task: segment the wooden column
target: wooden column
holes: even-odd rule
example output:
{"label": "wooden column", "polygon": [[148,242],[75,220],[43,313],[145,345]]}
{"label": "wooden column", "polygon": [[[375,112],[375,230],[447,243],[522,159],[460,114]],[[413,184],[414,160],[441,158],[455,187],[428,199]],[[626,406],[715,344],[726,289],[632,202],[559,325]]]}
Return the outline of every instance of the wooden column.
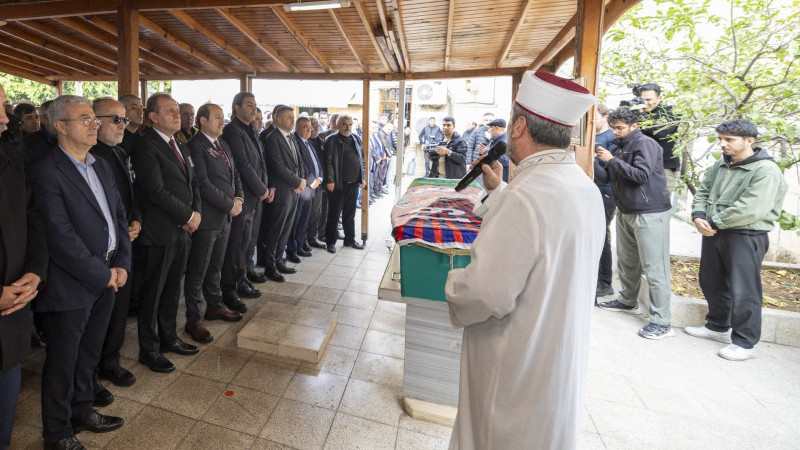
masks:
{"label": "wooden column", "polygon": [[64,82],[59,80],[58,82],[57,80],[54,86],[56,91],[56,96],[60,96],[63,95]]}
{"label": "wooden column", "polygon": [[[515,104],[515,100],[519,90],[524,74],[524,72],[520,73],[514,74],[512,76],[512,96],[511,101],[512,109]],[[514,175],[515,170],[516,166],[513,161],[509,161],[509,178]],[[510,131],[512,123],[511,125],[510,121],[507,125],[507,131]]]}
{"label": "wooden column", "polygon": [[118,9],[118,50],[117,54],[118,64],[117,70],[118,74],[118,95],[136,94],[139,89],[139,17],[138,10],[134,9],[129,6],[120,6]]}
{"label": "wooden column", "polygon": [[[604,0],[579,0],[575,42],[576,50],[574,73],[575,77],[583,79],[585,87],[592,93],[596,95],[599,75],[599,64],[603,31],[604,16],[605,12]],[[591,178],[593,175],[594,119],[595,107],[592,107],[588,112],[581,146],[576,149],[576,161]]]}
{"label": "wooden column", "polygon": [[363,83],[362,116],[361,120],[362,128],[362,137],[363,157],[365,168],[365,184],[362,189],[361,216],[361,236],[362,242],[365,246],[368,238],[369,200],[369,187],[371,183],[369,167],[370,143],[370,83],[369,79],[364,79]]}
{"label": "wooden column", "polygon": [[243,92],[252,92],[252,78],[246,74],[245,74],[240,77],[240,91]]}
{"label": "wooden column", "polygon": [[395,158],[396,158],[396,173],[392,175],[395,177],[395,204],[398,202],[402,194],[402,182],[403,164],[405,148],[405,136],[404,132],[405,124],[405,115],[406,111],[405,80],[400,80],[399,83],[398,101],[399,99],[398,112],[398,124],[397,128],[398,142],[398,147]]}
{"label": "wooden column", "polygon": [[148,82],[146,79],[142,79],[141,81],[140,79],[140,96],[143,107],[145,105],[148,97]]}

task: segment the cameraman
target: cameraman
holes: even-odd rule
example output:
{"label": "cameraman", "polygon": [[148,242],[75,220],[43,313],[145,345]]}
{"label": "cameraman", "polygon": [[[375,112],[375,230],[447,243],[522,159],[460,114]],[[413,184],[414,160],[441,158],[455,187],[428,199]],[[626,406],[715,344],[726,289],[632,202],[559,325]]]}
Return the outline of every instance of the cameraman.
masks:
{"label": "cameraman", "polygon": [[466,174],[466,157],[467,147],[466,143],[455,130],[455,119],[451,116],[445,116],[442,122],[442,128],[444,139],[440,144],[428,152],[431,162],[430,177],[437,178],[460,179]]}
{"label": "cameraman", "polygon": [[673,155],[675,143],[675,135],[678,130],[679,117],[674,114],[671,106],[662,105],[661,87],[653,83],[646,83],[638,87],[638,94],[645,106],[643,118],[652,123],[641,129],[643,134],[655,140],[663,150],[663,163],[667,189],[671,199],[680,177],[680,168],[681,164],[680,157]]}

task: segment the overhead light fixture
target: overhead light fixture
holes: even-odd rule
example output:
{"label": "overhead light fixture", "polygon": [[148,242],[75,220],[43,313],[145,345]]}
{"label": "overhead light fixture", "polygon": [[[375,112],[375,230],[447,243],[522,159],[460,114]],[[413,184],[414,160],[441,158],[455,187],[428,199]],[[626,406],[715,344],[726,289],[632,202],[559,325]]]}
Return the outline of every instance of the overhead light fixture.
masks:
{"label": "overhead light fixture", "polygon": [[293,3],[284,4],[283,7],[286,11],[303,11],[316,10],[335,9],[345,7],[349,7],[351,2],[350,0],[322,0],[320,1],[308,1],[306,2],[300,1]]}

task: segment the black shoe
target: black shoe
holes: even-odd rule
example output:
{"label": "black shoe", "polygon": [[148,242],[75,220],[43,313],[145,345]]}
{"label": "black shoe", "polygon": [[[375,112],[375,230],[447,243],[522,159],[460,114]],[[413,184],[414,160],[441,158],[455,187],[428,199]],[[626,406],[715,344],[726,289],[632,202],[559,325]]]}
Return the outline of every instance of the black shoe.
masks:
{"label": "black shoe", "polygon": [[[286,274],[293,274],[297,272],[297,270],[289,267],[284,264],[283,262],[279,262],[276,264],[276,268],[278,272]],[[300,262],[299,257],[297,261],[298,262]]]}
{"label": "black shoe", "polygon": [[265,269],[265,273],[267,277],[273,281],[278,282],[283,282],[285,281],[285,277],[275,268],[270,268],[272,269]]}
{"label": "black shoe", "polygon": [[115,398],[113,394],[100,383],[95,380],[93,389],[94,393],[93,407],[106,407],[113,403]]}
{"label": "black shoe", "polygon": [[172,352],[181,355],[193,355],[199,353],[199,348],[193,345],[185,343],[181,339],[177,339],[173,342],[168,344],[163,344],[159,347],[162,353]]}
{"label": "black shoe", "polygon": [[85,430],[97,433],[103,433],[113,431],[123,426],[124,422],[123,418],[101,414],[94,409],[86,419],[79,421],[71,419],[73,431],[75,434]]}
{"label": "black shoe", "polygon": [[249,281],[253,283],[263,283],[267,281],[267,277],[262,273],[252,272],[248,272],[246,276]]}
{"label": "black shoe", "polygon": [[345,238],[345,236],[344,235],[340,233],[337,238],[339,240],[344,240]]}
{"label": "black shoe", "polygon": [[258,289],[252,288],[248,286],[247,288],[239,288],[237,291],[240,297],[247,298],[258,298],[262,295],[262,291]]}
{"label": "black shoe", "polygon": [[118,367],[112,370],[98,370],[98,377],[101,379],[111,381],[115,386],[127,387],[133,385],[136,381],[135,375],[129,371],[120,367]]}
{"label": "black shoe", "polygon": [[364,246],[360,244],[355,241],[354,241],[350,243],[345,243],[344,246],[350,247],[355,249],[362,250],[364,249]]}
{"label": "black shoe", "polygon": [[[296,255],[287,255],[286,259],[291,262],[296,263],[300,263],[303,261]],[[303,250],[301,250],[297,252],[299,253]]]}
{"label": "black shoe", "polygon": [[308,240],[308,244],[312,247],[320,249],[324,249],[326,248],[326,244],[316,239],[312,240]]}
{"label": "black shoe", "polygon": [[[307,241],[304,244],[303,242],[302,249],[303,251],[309,253],[311,252],[311,248]],[[301,256],[304,256],[299,252],[298,250],[298,254]]]}
{"label": "black shoe", "polygon": [[309,250],[304,250],[302,249],[297,251],[298,256],[307,257],[311,257],[312,255],[311,251]]}
{"label": "black shoe", "polygon": [[86,450],[84,446],[77,440],[75,436],[71,436],[60,440],[56,442],[44,442],[44,450]]}
{"label": "black shoe", "polygon": [[241,299],[237,294],[236,296],[223,298],[223,303],[230,309],[244,314],[248,309],[245,303]]}
{"label": "black shoe", "polygon": [[334,245],[327,245],[327,247],[326,248],[329,253],[335,254],[336,252],[336,246]]}
{"label": "black shoe", "polygon": [[175,366],[165,357],[161,353],[153,352],[154,353],[140,354],[138,358],[138,362],[148,367],[151,371],[161,373],[168,373],[175,370]]}

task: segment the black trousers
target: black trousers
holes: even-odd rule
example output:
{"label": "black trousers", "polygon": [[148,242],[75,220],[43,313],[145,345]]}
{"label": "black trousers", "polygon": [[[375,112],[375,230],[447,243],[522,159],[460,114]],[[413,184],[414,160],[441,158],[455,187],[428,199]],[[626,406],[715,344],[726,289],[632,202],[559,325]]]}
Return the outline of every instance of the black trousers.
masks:
{"label": "black trousers", "polygon": [[124,341],[132,288],[132,274],[129,274],[126,284],[116,292],[115,299],[103,345],[100,360],[98,366],[99,370],[110,371],[120,368],[119,358],[121,349]]}
{"label": "black trousers", "polygon": [[43,436],[46,441],[56,441],[74,435],[70,419],[84,420],[91,413],[94,399],[93,382],[114,301],[114,291],[108,287],[89,307],[77,310],[58,312],[44,312],[41,317],[47,342],[45,363],[43,368],[41,393]]}
{"label": "black trousers", "polygon": [[761,333],[762,286],[760,272],[763,259],[769,245],[767,233],[755,234],[747,234],[735,231],[718,231],[715,236],[703,237],[702,242],[699,279],[701,288],[708,302],[709,312],[706,317],[708,328],[714,331],[726,331],[732,327],[732,342],[743,348],[751,348],[759,341]]}
{"label": "black trousers", "polygon": [[292,227],[291,227],[287,242],[286,249],[287,254],[296,256],[298,249],[301,249],[306,239],[306,234],[312,206],[313,198],[311,199],[300,199],[298,201]]}
{"label": "black trousers", "polygon": [[343,183],[342,190],[336,189],[332,192],[328,192],[329,202],[327,214],[326,229],[326,245],[335,245],[338,237],[338,219],[341,213],[344,236],[344,244],[350,244],[355,242],[355,235],[354,220],[356,208],[356,203],[359,189],[357,181],[352,183]]}
{"label": "black trousers", "polygon": [[377,163],[376,166],[375,177],[373,181],[372,189],[377,195],[381,190],[384,185],[387,171],[389,164],[389,160],[384,160]]}
{"label": "black trousers", "polygon": [[326,236],[327,230],[327,218],[330,199],[330,195],[325,187],[325,183],[323,183],[321,190],[318,194],[322,193],[321,198],[320,212],[317,231],[318,239],[323,242],[327,240]]}
{"label": "black trousers", "polygon": [[606,232],[604,244],[600,260],[598,274],[598,287],[603,286],[603,287],[612,285],[612,260],[611,241],[610,224],[613,219],[615,212],[615,202],[611,192],[601,190],[601,196],[603,200],[605,213],[606,225]]}
{"label": "black trousers", "polygon": [[246,261],[246,269],[247,273],[255,273],[256,263],[263,266],[265,257],[266,243],[266,231],[264,231],[265,224],[263,219],[264,217],[263,212],[267,204],[266,202],[258,202],[255,211],[253,218],[253,224],[247,248]]}
{"label": "black trousers", "polygon": [[290,233],[292,229],[298,202],[298,195],[290,191],[281,193],[282,198],[278,198],[279,193],[276,193],[276,199],[265,208],[264,215],[269,214],[269,226],[266,237],[265,270],[274,269],[277,262],[281,260],[283,252],[286,248]]}
{"label": "black trousers", "polygon": [[203,316],[202,306],[204,297],[208,305],[208,310],[216,310],[222,308],[221,272],[223,265],[231,228],[230,222],[223,229],[198,229],[192,235],[192,244],[184,282],[184,294],[187,322],[189,324],[199,321]]}
{"label": "black trousers", "polygon": [[143,251],[144,259],[144,282],[141,287],[138,312],[138,336],[140,352],[144,353],[159,352],[160,343],[170,344],[178,339],[176,328],[177,311],[179,302],[181,281],[185,271],[190,248],[190,236],[186,233],[178,241],[166,246],[145,246]]}
{"label": "black trousers", "polygon": [[231,297],[235,296],[239,287],[243,287],[246,274],[248,245],[253,225],[255,210],[247,212],[243,212],[232,219],[230,234],[227,245],[222,273],[221,283],[222,293],[224,297]]}
{"label": "black trousers", "polygon": [[21,378],[21,364],[19,364],[5,372],[0,371],[0,449],[4,450],[10,447],[11,438],[16,407],[20,390]]}
{"label": "black trousers", "polygon": [[322,206],[324,198],[325,188],[322,182],[315,192],[315,195],[312,201],[310,211],[306,235],[308,240],[317,239],[320,226],[321,224],[324,229],[326,218],[322,213]]}

